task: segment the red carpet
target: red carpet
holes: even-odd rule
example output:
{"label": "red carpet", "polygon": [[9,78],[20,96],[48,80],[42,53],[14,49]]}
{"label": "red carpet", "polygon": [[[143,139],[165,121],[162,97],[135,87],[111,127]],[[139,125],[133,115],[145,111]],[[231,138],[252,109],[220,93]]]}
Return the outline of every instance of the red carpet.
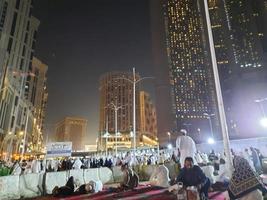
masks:
{"label": "red carpet", "polygon": [[[160,187],[152,186],[142,185],[137,188],[137,189],[126,191],[116,191],[116,189],[108,189],[108,188],[101,192],[95,194],[79,195],[75,195],[70,197],[62,198],[56,198],[51,196],[43,197],[36,198],[36,199],[41,200],[86,200],[116,200],[142,200],[140,199],[149,200],[175,200],[177,199],[176,195],[173,194],[168,192],[167,189],[164,189]],[[212,192],[214,193],[209,193],[209,198],[213,200],[224,200],[224,196],[223,193],[219,192]]]}
{"label": "red carpet", "polygon": [[[167,189],[159,188],[161,187],[149,186],[145,186],[143,185],[134,190],[117,192],[114,190],[106,190],[95,194],[87,195],[78,195],[70,197],[64,198],[60,198],[60,200],[84,200],[88,199],[93,200],[138,200],[144,199],[155,200],[175,200],[177,199],[176,195],[173,194],[168,192]],[[209,194],[210,199],[217,200],[224,200],[224,195],[220,192],[214,192]],[[58,198],[52,198],[55,200]]]}
{"label": "red carpet", "polygon": [[154,187],[146,186],[140,186],[136,189],[128,191],[118,192],[110,190],[103,191],[95,194],[89,195],[84,195],[74,196],[66,198],[63,199],[66,200],[83,200],[87,199],[94,200],[106,200],[104,199],[113,200],[117,199],[130,200],[148,199],[151,200],[163,200],[161,199],[168,200],[175,200],[176,196],[168,192],[167,193],[167,189],[161,189],[163,188],[152,186]]}

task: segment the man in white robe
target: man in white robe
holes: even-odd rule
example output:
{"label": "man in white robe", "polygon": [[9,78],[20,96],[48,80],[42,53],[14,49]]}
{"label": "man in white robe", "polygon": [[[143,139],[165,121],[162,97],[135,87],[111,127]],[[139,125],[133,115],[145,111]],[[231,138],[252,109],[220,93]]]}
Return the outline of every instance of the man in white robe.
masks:
{"label": "man in white robe", "polygon": [[209,162],[208,155],[206,153],[202,153],[203,163],[206,164]]}
{"label": "man in white robe", "polygon": [[123,161],[123,164],[129,164],[127,165],[132,166],[133,161],[132,156],[130,152],[127,152],[127,153]]}
{"label": "man in white robe", "polygon": [[57,172],[59,167],[59,161],[57,160],[51,160],[51,167],[54,172]]}
{"label": "man in white robe", "polygon": [[187,136],[187,131],[183,129],[181,131],[183,135],[178,137],[176,141],[176,148],[180,150],[180,161],[181,165],[183,165],[186,157],[192,157],[194,159],[194,163],[197,163],[194,157],[197,151],[196,149],[196,145],[193,139],[189,136]]}
{"label": "man in white robe", "polygon": [[195,158],[198,164],[202,164],[203,162],[203,160],[201,156],[200,152],[197,152],[195,156]]}
{"label": "man in white robe", "polygon": [[79,158],[77,158],[74,162],[72,168],[75,169],[81,169],[81,167],[83,164]]}
{"label": "man in white robe", "polygon": [[20,166],[19,162],[15,162],[13,169],[11,173],[11,175],[21,175],[22,170]]}
{"label": "man in white robe", "polygon": [[39,173],[41,170],[41,165],[39,160],[33,160],[31,164],[31,167],[32,173]]}

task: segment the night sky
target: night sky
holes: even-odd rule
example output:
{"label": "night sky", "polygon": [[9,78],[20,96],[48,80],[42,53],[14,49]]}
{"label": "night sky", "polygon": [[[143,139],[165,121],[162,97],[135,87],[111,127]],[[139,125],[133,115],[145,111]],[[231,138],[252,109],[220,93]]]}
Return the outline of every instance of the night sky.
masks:
{"label": "night sky", "polygon": [[[98,91],[100,75],[108,71],[119,70],[129,71],[134,67],[143,76],[153,76],[154,73],[152,64],[150,31],[149,18],[149,4],[148,0],[35,0],[34,7],[34,16],[38,18],[41,22],[38,34],[36,50],[36,57],[40,59],[48,65],[48,90],[49,94],[46,121],[45,126],[49,133],[53,132],[53,124],[67,116],[73,116],[88,118],[88,133],[89,143],[94,144],[98,129],[99,113],[99,93]],[[146,89],[149,89],[153,97],[153,84],[150,80],[143,84]]]}

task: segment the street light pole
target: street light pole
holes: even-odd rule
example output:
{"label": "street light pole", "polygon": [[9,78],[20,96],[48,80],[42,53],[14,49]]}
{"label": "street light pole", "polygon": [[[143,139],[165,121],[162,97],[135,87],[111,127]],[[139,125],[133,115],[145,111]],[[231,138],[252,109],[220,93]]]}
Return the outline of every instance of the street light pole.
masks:
{"label": "street light pole", "polygon": [[115,149],[116,147],[116,157],[118,155],[117,152],[117,131],[118,133],[117,126],[117,109],[115,106],[115,137],[116,143],[115,141],[116,145]]}
{"label": "street light pole", "polygon": [[210,128],[211,133],[213,140],[214,138],[213,130],[212,126],[211,117],[208,117]]}
{"label": "street light pole", "polygon": [[205,113],[202,115],[206,116],[209,121],[210,131],[211,131],[212,139],[214,139],[213,127],[212,124],[211,117],[215,115],[216,114],[211,114]]}
{"label": "street light pole", "polygon": [[262,102],[267,101],[267,98],[262,98],[264,99],[258,99],[254,101],[254,102],[259,104],[261,112],[262,112],[264,119],[266,116],[266,115]]}
{"label": "street light pole", "polygon": [[228,131],[226,119],[225,114],[223,101],[221,89],[219,76],[217,64],[215,51],[213,37],[212,33],[211,24],[209,13],[208,3],[207,0],[204,0],[204,2],[205,12],[207,25],[210,50],[212,62],[213,72],[215,84],[217,98],[220,121],[222,132],[223,138],[224,148],[226,155],[226,162],[229,175],[231,175],[232,165],[233,167],[232,162],[230,149],[230,145]]}
{"label": "street light pole", "polygon": [[167,132],[169,140],[169,145],[170,143],[170,139],[171,133],[169,132]]}
{"label": "street light pole", "polygon": [[115,145],[116,157],[118,155],[117,152],[117,139],[118,135],[117,120],[117,111],[123,107],[124,106],[119,106],[119,107],[113,103],[110,103],[111,106],[113,106],[115,113]]}
{"label": "street light pole", "polygon": [[135,68],[133,68],[133,136],[134,136],[133,138],[134,142],[133,140],[134,144],[134,160],[136,157],[136,102],[135,104],[136,98],[136,83]]}
{"label": "street light pole", "polygon": [[123,79],[128,81],[133,84],[133,142],[134,144],[133,143],[134,149],[134,160],[136,157],[136,84],[145,79],[153,78],[155,77],[144,77],[137,80],[136,79],[135,68],[133,68],[133,80],[126,78],[122,77],[124,78],[116,78],[119,79]]}
{"label": "street light pole", "polygon": [[262,98],[264,99],[258,99],[253,102],[258,103],[263,116],[263,117],[260,121],[261,126],[264,126],[262,127],[267,128],[267,120],[266,115],[263,104],[264,101],[267,101],[267,98]]}
{"label": "street light pole", "polygon": [[23,146],[23,147],[21,155],[21,160],[23,160],[23,157],[25,152],[26,144],[26,139],[28,126],[29,112],[29,108],[27,108],[27,113],[26,122],[24,130]]}

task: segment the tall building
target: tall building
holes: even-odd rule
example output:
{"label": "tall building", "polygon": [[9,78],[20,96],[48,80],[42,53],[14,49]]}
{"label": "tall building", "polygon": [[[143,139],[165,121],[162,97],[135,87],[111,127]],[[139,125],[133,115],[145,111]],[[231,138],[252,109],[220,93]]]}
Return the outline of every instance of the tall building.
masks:
{"label": "tall building", "polygon": [[82,118],[72,117],[65,117],[64,119],[56,124],[56,128],[55,132],[56,138],[56,142],[72,142],[72,150],[75,151],[83,151],[85,148],[85,143],[84,145],[85,138],[86,132],[87,134],[87,120]]}
{"label": "tall building", "polygon": [[150,20],[152,44],[152,50],[153,62],[155,74],[155,79],[156,107],[157,114],[157,121],[158,137],[160,146],[167,146],[168,142],[168,137],[167,132],[176,132],[175,112],[172,108],[174,103],[171,98],[172,92],[170,85],[170,80],[168,60],[166,43],[165,20],[164,13],[164,9],[163,5],[166,0],[150,0]]}
{"label": "tall building", "polygon": [[252,5],[253,0],[242,0],[240,1],[226,1],[225,5],[225,9],[228,17],[229,27],[231,35],[230,35],[233,48],[234,52],[234,57],[236,65],[243,71],[254,70],[263,67],[263,49],[261,43],[260,38],[264,34],[257,28],[256,17],[259,13],[253,12]]}
{"label": "tall building", "polygon": [[[207,40],[206,24],[202,16],[204,12],[203,5],[200,1],[184,0],[168,0],[164,5],[165,25],[167,49],[171,83],[173,91],[174,108],[175,112],[177,126],[178,130],[185,127],[196,140],[201,141],[210,135],[210,130],[208,121],[204,113],[215,114],[213,119],[214,127],[218,127],[217,118],[217,110],[215,96],[214,82],[211,65]],[[205,138],[205,133],[208,133]]]}
{"label": "tall building", "polygon": [[[131,133],[133,129],[133,83],[121,78],[126,78],[132,80],[133,76],[131,73],[123,72],[110,72],[105,74],[100,77],[100,113],[99,136],[99,145],[103,150],[107,146],[114,149],[116,140],[115,135],[115,110],[117,107],[117,130],[120,134],[120,137],[117,138],[117,142],[118,148],[131,148],[133,143],[133,139]],[[140,91],[138,85],[136,85],[136,137],[137,145],[140,146],[142,142],[143,135],[144,135],[140,129],[141,124],[140,117],[147,118],[142,116],[148,112],[151,113],[151,118],[155,117],[155,113],[153,113],[153,108],[150,100],[148,96],[143,93],[142,99],[140,99]],[[149,130],[147,128],[152,126],[151,132],[146,132],[148,138],[149,138],[146,142],[155,143],[156,135],[155,126],[150,120],[147,124],[143,124],[143,131]],[[140,112],[140,100],[142,100],[142,105],[146,104],[149,107],[145,108],[143,106],[144,111]],[[107,140],[103,137],[107,130],[110,134],[110,136]],[[136,75],[136,78],[139,79],[139,75]],[[150,138],[152,135],[155,137]]]}
{"label": "tall building", "polygon": [[267,96],[264,88],[267,87],[266,62],[265,42],[266,38],[266,13],[265,0],[247,1],[213,0],[209,0],[209,10],[211,22],[217,61],[219,71],[228,126],[229,133],[232,138],[254,136],[261,131],[258,128],[257,121],[260,115],[259,109],[254,101]]}
{"label": "tall building", "polygon": [[156,143],[154,141],[156,141],[158,136],[157,131],[157,120],[156,109],[150,97],[149,93],[148,93],[144,91],[140,91],[139,98],[140,98],[139,102],[140,102],[139,106],[140,114],[140,129],[139,131],[141,135],[140,142],[144,146],[151,143],[149,142],[152,141],[151,145],[156,145]]}
{"label": "tall building", "polygon": [[38,27],[39,27],[39,20],[32,16],[33,5],[31,0],[0,0],[0,59],[1,57],[0,65],[1,85],[0,122],[1,142],[2,140],[1,149],[4,153],[20,152],[23,145],[23,140],[25,133],[28,135],[32,133],[33,116],[32,114],[26,115],[29,110],[31,114],[33,110],[32,105],[25,97],[25,89],[27,76],[31,65],[35,47]]}
{"label": "tall building", "polygon": [[213,33],[214,45],[216,53],[216,57],[218,68],[223,89],[225,89],[226,85],[229,80],[229,78],[234,71],[234,57],[232,45],[230,38],[230,34],[229,25],[227,21],[228,16],[227,15],[227,11],[226,13],[225,8],[224,1],[220,0],[209,0],[208,2],[209,7],[209,11],[211,22],[212,31]]}
{"label": "tall building", "polygon": [[35,57],[34,56],[32,60],[32,64],[30,67],[25,88],[25,96],[28,101],[30,101],[33,106],[33,115],[34,119],[33,124],[33,130],[30,140],[31,143],[32,141],[32,145],[31,149],[33,150],[40,151],[42,147],[43,143],[44,120],[45,118],[47,103],[48,96],[47,85],[47,74],[48,66],[41,61]]}
{"label": "tall building", "polygon": [[[267,49],[267,1],[265,0],[253,0],[255,1],[251,1],[252,5],[252,9],[253,15],[255,18],[258,35],[261,41],[261,44],[265,55],[265,59],[266,59]],[[265,61],[266,64],[266,60]]]}
{"label": "tall building", "polygon": [[[99,135],[99,140],[102,150],[105,146],[105,139],[102,137],[107,130],[113,137],[108,139],[114,146],[115,139],[115,110],[114,105],[121,108],[117,112],[117,122],[118,132],[122,133],[123,138],[118,138],[118,140],[123,139],[123,142],[119,141],[120,142],[119,147],[131,147],[132,141],[130,137],[130,132],[132,131],[133,113],[133,84],[130,82],[119,78],[126,78],[132,80],[134,76],[130,73],[124,72],[110,72],[105,74],[100,77],[100,89],[99,87],[100,95],[100,112]],[[138,95],[139,89],[137,85],[136,92],[136,102],[138,105]],[[137,128],[138,126],[138,106],[136,106],[136,110]],[[113,146],[111,148],[115,147]]]}
{"label": "tall building", "polygon": [[[213,35],[217,61],[226,113],[229,132],[231,137],[245,137],[254,136],[263,131],[259,126],[258,122],[262,115],[259,106],[267,107],[265,101],[258,106],[255,101],[266,97],[267,77],[266,68],[267,58],[266,54],[267,22],[267,4],[266,0],[242,0],[238,1],[226,0],[208,0]],[[206,127],[202,126],[203,118],[202,113],[215,114],[212,125],[214,129],[218,128],[215,132],[219,133],[216,105],[212,73],[210,63],[210,55],[207,41],[206,24],[203,1],[177,0],[163,0],[159,1],[151,1],[153,5],[158,4],[157,8],[151,23],[153,27],[156,23],[163,27],[162,18],[165,18],[166,49],[170,70],[170,77],[173,94],[173,110],[175,111],[178,128],[183,127],[189,129],[189,133],[197,129],[201,133],[208,131]],[[165,65],[161,61],[161,65],[157,65],[161,70],[166,69]],[[164,17],[160,16],[160,12],[164,13]],[[157,38],[163,38],[163,34]],[[156,42],[156,46],[162,43]]]}

